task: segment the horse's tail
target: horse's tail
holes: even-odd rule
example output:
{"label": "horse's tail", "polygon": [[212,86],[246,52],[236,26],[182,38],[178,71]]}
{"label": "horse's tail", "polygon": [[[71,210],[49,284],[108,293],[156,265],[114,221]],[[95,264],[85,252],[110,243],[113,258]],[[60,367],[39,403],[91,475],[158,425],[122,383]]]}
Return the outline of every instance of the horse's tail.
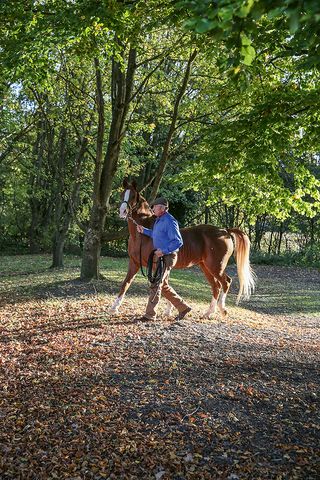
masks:
{"label": "horse's tail", "polygon": [[236,259],[239,282],[240,286],[238,295],[236,303],[238,304],[241,298],[249,299],[255,288],[255,275],[251,267],[249,259],[250,251],[250,241],[248,237],[244,232],[237,228],[230,228],[232,229],[227,229],[228,233],[232,235],[234,239],[235,243],[235,255]]}

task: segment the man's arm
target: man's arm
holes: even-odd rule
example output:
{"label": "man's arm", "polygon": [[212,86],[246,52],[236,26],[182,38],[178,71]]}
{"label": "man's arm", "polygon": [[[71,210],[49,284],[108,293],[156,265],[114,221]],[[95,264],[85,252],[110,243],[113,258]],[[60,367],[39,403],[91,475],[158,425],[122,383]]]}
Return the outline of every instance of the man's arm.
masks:
{"label": "man's arm", "polygon": [[150,229],[146,228],[141,225],[137,225],[137,230],[138,232],[146,235],[150,237],[154,236],[153,235],[153,231]]}
{"label": "man's arm", "polygon": [[178,250],[182,247],[183,243],[178,224],[176,220],[172,216],[170,220],[168,223],[168,242],[166,248],[162,250],[164,254],[168,254],[174,251]]}

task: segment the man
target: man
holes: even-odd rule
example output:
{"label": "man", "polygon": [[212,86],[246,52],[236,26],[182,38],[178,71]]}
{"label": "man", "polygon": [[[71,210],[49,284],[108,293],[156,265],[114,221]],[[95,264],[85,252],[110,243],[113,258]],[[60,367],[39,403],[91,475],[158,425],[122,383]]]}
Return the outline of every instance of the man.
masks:
{"label": "man", "polygon": [[182,299],[168,283],[170,271],[177,262],[178,252],[182,246],[183,242],[176,219],[168,212],[168,203],[165,198],[161,197],[155,200],[152,204],[154,214],[157,218],[152,229],[146,228],[140,225],[137,225],[138,232],[146,235],[152,238],[156,257],[164,257],[165,270],[160,284],[151,284],[149,297],[145,315],[139,320],[156,320],[157,309],[161,296],[161,294],[177,308],[179,313],[175,320],[181,320],[191,311],[191,307],[182,300]]}

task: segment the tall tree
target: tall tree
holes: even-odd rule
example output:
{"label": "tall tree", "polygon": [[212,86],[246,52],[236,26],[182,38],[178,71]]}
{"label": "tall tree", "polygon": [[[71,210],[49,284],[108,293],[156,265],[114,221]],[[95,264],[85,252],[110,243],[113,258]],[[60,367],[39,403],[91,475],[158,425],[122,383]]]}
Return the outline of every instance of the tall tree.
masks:
{"label": "tall tree", "polygon": [[[103,89],[100,67],[97,59],[95,60],[96,72],[96,89],[97,107],[99,118],[97,141],[97,150],[93,198],[93,206],[91,210],[89,224],[85,235],[84,246],[84,252],[81,270],[81,279],[99,278],[99,263],[102,237],[112,189],[113,180],[117,167],[121,146],[125,132],[125,123],[128,113],[131,100],[136,62],[136,49],[129,46],[128,50],[117,38],[122,63],[113,56],[112,61],[112,80],[111,85],[112,115],[106,152],[103,159],[103,147],[105,127],[105,119]],[[125,62],[126,70],[122,69]]]}

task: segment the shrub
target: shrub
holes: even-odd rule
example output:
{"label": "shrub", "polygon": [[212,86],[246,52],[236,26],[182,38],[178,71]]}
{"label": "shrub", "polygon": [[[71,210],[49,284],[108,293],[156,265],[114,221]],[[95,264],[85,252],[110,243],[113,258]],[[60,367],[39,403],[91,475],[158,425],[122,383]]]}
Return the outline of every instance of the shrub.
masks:
{"label": "shrub", "polygon": [[320,244],[313,244],[315,245],[309,246],[302,250],[294,252],[284,252],[279,255],[274,254],[270,254],[266,252],[256,251],[252,251],[251,256],[251,261],[253,264],[268,265],[293,265],[300,266],[315,267],[320,268]]}

